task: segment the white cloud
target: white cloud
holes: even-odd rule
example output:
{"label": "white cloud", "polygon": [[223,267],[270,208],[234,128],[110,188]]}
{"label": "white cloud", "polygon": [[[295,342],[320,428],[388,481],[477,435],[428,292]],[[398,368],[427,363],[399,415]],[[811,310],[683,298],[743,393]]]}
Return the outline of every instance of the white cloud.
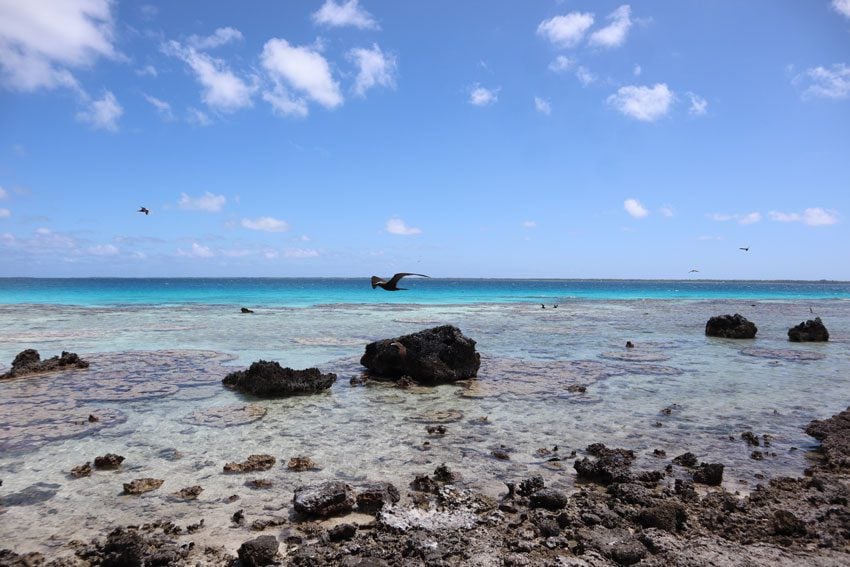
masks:
{"label": "white cloud", "polygon": [[208,106],[222,112],[231,112],[252,105],[251,98],[257,87],[253,84],[249,84],[231,71],[224,61],[197,51],[192,47],[185,47],[175,41],[170,41],[163,46],[163,52],[168,55],[176,57],[184,61],[194,73],[196,78],[203,88],[202,99]]}
{"label": "white cloud", "polygon": [[761,213],[757,212],[752,212],[741,216],[738,219],[739,224],[746,225],[753,224],[759,222],[762,218]]}
{"label": "white cloud", "polygon": [[542,21],[537,28],[537,34],[545,38],[558,47],[567,48],[573,47],[580,43],[588,29],[593,25],[594,19],[593,14],[589,13],[574,12],[561,16],[556,16],[550,19]]}
{"label": "white cloud", "polygon": [[149,21],[153,19],[157,16],[159,12],[159,8],[157,6],[149,4],[144,4],[140,6],[139,10],[143,19]]}
{"label": "white cloud", "polygon": [[536,96],[534,98],[535,109],[539,112],[548,116],[551,114],[551,104],[546,100]]}
{"label": "white cloud", "polygon": [[208,247],[197,243],[193,243],[191,248],[188,252],[181,249],[177,249],[177,255],[179,256],[197,258],[209,258],[214,256],[213,251]]}
{"label": "white cloud", "polygon": [[722,213],[712,213],[708,215],[708,218],[714,221],[720,222],[724,222],[732,220],[736,217],[733,215]]}
{"label": "white cloud", "polygon": [[360,96],[365,96],[366,91],[377,85],[389,88],[395,88],[395,77],[397,66],[396,58],[391,54],[384,54],[377,44],[373,44],[372,49],[360,48],[351,49],[348,53],[348,58],[356,63],[358,70],[353,91]]}
{"label": "white cloud", "polygon": [[286,258],[306,258],[317,257],[320,255],[318,251],[314,249],[296,248],[290,248],[283,251]]}
{"label": "white cloud", "polygon": [[575,63],[575,59],[563,55],[559,55],[550,63],[548,67],[551,71],[560,73],[568,70],[573,67]]}
{"label": "white cloud", "polygon": [[123,114],[123,108],[118,102],[113,93],[109,91],[105,91],[104,96],[100,99],[92,100],[87,103],[87,108],[77,113],[76,118],[81,121],[88,123],[93,127],[97,129],[102,129],[114,132],[118,130],[118,121]]}
{"label": "white cloud", "polygon": [[527,220],[522,223],[523,228],[530,229],[536,228],[538,226],[537,225],[536,221],[531,220]]}
{"label": "white cloud", "polygon": [[420,234],[422,233],[421,229],[414,227],[408,227],[402,219],[398,218],[391,218],[386,223],[385,230],[392,234],[408,236]]}
{"label": "white cloud", "polygon": [[625,200],[623,204],[624,208],[628,214],[635,218],[641,218],[645,217],[649,215],[649,211],[636,199],[631,198]]}
{"label": "white cloud", "polygon": [[584,66],[579,66],[576,72],[576,76],[585,88],[597,80],[597,76],[591,72]]}
{"label": "white cloud", "polygon": [[204,37],[193,35],[187,38],[187,44],[196,49],[203,50],[209,50],[226,44],[235,41],[241,41],[243,37],[242,33],[237,29],[231,27],[217,28],[212,35]]}
{"label": "white cloud", "polygon": [[794,84],[809,82],[808,86],[802,93],[803,99],[819,98],[844,99],[850,97],[850,66],[840,63],[827,68],[820,66],[808,69],[805,73],[798,75],[793,80]]}
{"label": "white cloud", "polygon": [[642,68],[640,65],[636,64],[635,63],[633,70],[634,77],[635,76],[640,76],[642,73]]}
{"label": "white cloud", "polygon": [[589,41],[590,45],[609,48],[618,47],[624,43],[632,23],[630,16],[631,10],[630,5],[622,5],[606,18],[612,22],[609,25],[591,34]]}
{"label": "white cloud", "polygon": [[[299,47],[290,45],[286,40],[274,38],[266,42],[261,57],[262,64],[277,85],[273,91],[264,91],[264,99],[271,103],[278,110],[283,111],[287,108],[306,108],[306,102],[302,99],[293,99],[289,96],[286,86],[301,92],[314,101],[327,108],[335,108],[344,102],[337,82],[333,80],[328,62],[319,52],[303,46]],[[289,102],[278,107],[275,103],[285,100]]]}
{"label": "white cloud", "polygon": [[696,94],[691,92],[686,93],[690,100],[691,104],[689,108],[689,114],[696,116],[701,116],[707,114],[708,101],[704,98]]}
{"label": "white cloud", "polygon": [[171,105],[168,103],[150,95],[144,94],[144,98],[154,107],[163,120],[170,121],[174,118]]}
{"label": "white cloud", "polygon": [[674,93],[664,84],[657,84],[652,87],[642,86],[627,86],[619,88],[617,93],[608,97],[607,102],[623,114],[641,121],[652,122],[666,115],[674,100]]}
{"label": "white cloud", "polygon": [[140,76],[150,76],[154,78],[158,76],[158,72],[156,68],[152,65],[147,65],[143,67],[136,70],[136,74]]}
{"label": "white cloud", "polygon": [[8,197],[8,193],[1,185],[0,187],[0,200],[6,199]]}
{"label": "white cloud", "polygon": [[333,0],[326,0],[320,9],[312,15],[314,23],[335,27],[353,26],[362,29],[379,29],[379,26],[370,13],[360,6],[358,0],[349,0],[342,4],[338,4]]}
{"label": "white cloud", "polygon": [[660,207],[659,211],[662,216],[669,218],[675,216],[675,210],[672,206],[668,205],[667,205]]}
{"label": "white cloud", "polygon": [[0,70],[3,84],[15,90],[32,91],[42,88],[50,89],[62,86],[79,89],[76,81],[68,68],[90,67],[99,57],[118,58],[113,46],[113,2],[109,0],[64,0],[60,2],[37,2],[33,0],[5,0],[0,3]]}
{"label": "white cloud", "polygon": [[306,99],[301,98],[293,99],[290,95],[288,90],[278,82],[272,90],[265,90],[262,94],[262,98],[271,105],[274,111],[280,115],[289,116],[305,117],[309,114],[309,110]]}
{"label": "white cloud", "polygon": [[832,6],[834,10],[845,17],[850,18],[850,0],[832,0]]}
{"label": "white cloud", "polygon": [[208,115],[196,108],[190,107],[187,111],[187,121],[191,124],[198,126],[207,126],[213,123],[212,122]]}
{"label": "white cloud", "polygon": [[93,246],[88,248],[88,252],[93,255],[98,256],[113,256],[119,253],[119,249],[115,246],[111,244],[107,244],[103,245],[99,245]]}
{"label": "white cloud", "polygon": [[11,215],[11,211],[8,209],[4,208],[0,208],[0,218],[9,218]]}
{"label": "white cloud", "polygon": [[491,105],[497,102],[500,88],[492,89],[487,89],[476,82],[470,89],[470,93],[468,102],[473,105],[481,107]]}
{"label": "white cloud", "polygon": [[839,220],[839,216],[837,212],[833,210],[827,210],[820,208],[806,208],[802,214],[798,213],[785,213],[776,211],[772,211],[768,214],[772,220],[780,222],[802,222],[809,226],[826,226],[836,224]]}
{"label": "white cloud", "polygon": [[204,194],[198,197],[191,197],[185,193],[181,193],[180,199],[178,201],[178,205],[181,209],[210,212],[220,212],[226,203],[226,197],[223,195],[216,195],[206,191]]}
{"label": "white cloud", "polygon": [[260,217],[256,219],[242,219],[241,224],[243,227],[248,229],[269,232],[283,232],[289,230],[290,226],[287,222],[270,217]]}

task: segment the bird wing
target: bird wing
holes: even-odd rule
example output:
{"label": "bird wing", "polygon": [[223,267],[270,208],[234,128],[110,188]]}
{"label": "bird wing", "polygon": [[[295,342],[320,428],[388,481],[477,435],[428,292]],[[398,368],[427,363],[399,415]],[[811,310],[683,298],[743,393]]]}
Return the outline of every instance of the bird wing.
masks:
{"label": "bird wing", "polygon": [[387,283],[388,285],[393,286],[397,284],[403,277],[408,276],[419,276],[428,278],[431,277],[423,274],[409,273],[396,273]]}
{"label": "bird wing", "polygon": [[385,284],[386,282],[381,278],[377,276],[372,276],[371,279],[371,283],[372,289],[374,289],[380,284]]}

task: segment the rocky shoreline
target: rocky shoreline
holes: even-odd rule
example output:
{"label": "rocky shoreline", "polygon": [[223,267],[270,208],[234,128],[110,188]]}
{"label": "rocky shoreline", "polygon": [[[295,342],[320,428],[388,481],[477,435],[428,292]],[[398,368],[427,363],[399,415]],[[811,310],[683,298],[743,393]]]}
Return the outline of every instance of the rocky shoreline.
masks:
{"label": "rocky shoreline", "polygon": [[247,565],[562,565],[585,566],[622,565],[847,565],[850,555],[850,408],[830,419],[812,422],[806,430],[822,442],[801,478],[776,478],[741,497],[715,485],[716,468],[687,453],[674,458],[659,454],[657,470],[632,470],[632,451],[595,444],[585,448],[586,456],[557,456],[556,448],[538,450],[559,461],[570,461],[577,474],[576,490],[571,493],[547,487],[541,477],[520,478],[508,483],[498,499],[474,491],[446,465],[415,477],[406,488],[379,482],[356,490],[338,480],[280,495],[292,502],[288,515],[270,518],[263,510],[239,510],[232,518],[234,527],[250,527],[259,537],[248,540],[237,550],[193,542],[203,540],[204,520],[182,527],[167,519],[141,518],[138,525],[119,527],[91,542],[68,542],[66,556],[51,559],[36,553],[20,555],[9,550],[0,551],[0,566],[47,566]]}

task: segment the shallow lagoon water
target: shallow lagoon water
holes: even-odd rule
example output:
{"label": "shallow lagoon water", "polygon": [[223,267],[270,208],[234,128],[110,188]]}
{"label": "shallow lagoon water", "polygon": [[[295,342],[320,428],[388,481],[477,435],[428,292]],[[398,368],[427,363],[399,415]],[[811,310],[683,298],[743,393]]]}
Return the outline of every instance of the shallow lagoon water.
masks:
{"label": "shallow lagoon water", "polygon": [[[850,302],[841,300],[779,301],[717,299],[708,301],[668,300],[572,300],[544,310],[537,303],[379,304],[350,303],[256,308],[256,314],[243,315],[232,305],[214,304],[77,306],[41,304],[0,304],[0,360],[8,363],[23,348],[37,348],[44,358],[71,349],[91,361],[91,369],[3,382],[0,403],[0,524],[16,528],[0,530],[0,545],[17,550],[62,554],[66,541],[99,536],[111,526],[168,518],[184,526],[205,518],[205,528],[192,539],[236,546],[255,532],[230,526],[230,514],[243,508],[249,521],[265,515],[288,514],[294,486],[333,477],[355,484],[368,480],[389,480],[404,488],[414,474],[428,473],[445,461],[472,485],[496,496],[505,491],[502,481],[541,473],[551,485],[572,488],[575,478],[569,453],[593,442],[636,450],[639,467],[661,467],[688,449],[702,461],[725,463],[725,487],[746,492],[763,478],[800,474],[806,465],[805,450],[815,442],[801,430],[812,418],[825,418],[847,407],[850,382]],[[483,364],[477,380],[434,388],[399,389],[373,380],[364,387],[351,387],[349,379],[360,374],[359,358],[366,343],[450,322],[477,341]],[[330,391],[319,395],[259,401],[225,390],[219,383],[226,373],[261,358],[298,368],[315,365],[340,376]],[[746,316],[760,327],[754,342],[705,338],[704,323],[712,315],[737,312]],[[821,316],[832,334],[827,344],[788,343],[786,328],[810,317],[809,307]],[[71,480],[66,471],[109,451],[127,457],[121,470]],[[269,472],[247,475],[222,475],[223,465],[255,453],[272,453],[279,461]],[[142,476],[166,479],[161,489],[138,497],[121,495],[121,484]],[[773,437],[762,462],[748,458],[753,448],[739,438],[744,430]],[[294,474],[284,463],[295,455],[309,455],[322,469]],[[198,501],[180,502],[170,495],[185,486],[204,486]],[[257,403],[268,410],[262,419],[245,419],[243,406]],[[251,478],[271,478],[274,488],[254,491],[243,484]],[[552,463],[535,451],[557,445],[564,461]],[[425,426],[443,422],[448,430],[444,437],[428,436]],[[82,423],[90,412],[104,418],[92,427]],[[494,459],[493,449],[507,450],[511,460]],[[244,423],[223,427],[222,415]],[[665,460],[652,456],[655,448],[667,451]],[[570,385],[585,385],[586,392],[569,391]],[[623,347],[628,339],[637,345],[632,351]]]}

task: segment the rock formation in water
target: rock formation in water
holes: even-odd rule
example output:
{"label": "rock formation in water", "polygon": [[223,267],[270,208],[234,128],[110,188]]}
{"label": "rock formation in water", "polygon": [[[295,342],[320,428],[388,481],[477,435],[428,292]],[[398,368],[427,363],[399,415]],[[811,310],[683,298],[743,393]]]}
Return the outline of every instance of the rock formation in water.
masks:
{"label": "rock formation in water", "polygon": [[0,380],[22,376],[72,368],[84,369],[89,367],[89,363],[79,358],[78,354],[63,351],[60,356],[55,356],[46,360],[42,361],[37,350],[33,349],[26,349],[18,354],[13,361],[10,370],[4,374],[0,375]]}
{"label": "rock formation in water", "polygon": [[829,340],[829,333],[825,326],[818,316],[813,320],[809,320],[802,322],[798,325],[789,329],[788,334],[789,341],[796,342],[825,342]]}
{"label": "rock formation in water", "polygon": [[247,370],[239,371],[228,374],[222,381],[225,386],[241,392],[260,397],[271,397],[313,393],[330,388],[337,378],[335,373],[322,374],[316,367],[303,370],[294,370],[287,367],[283,369],[278,362],[261,360],[251,364]]}
{"label": "rock formation in water", "polygon": [[352,510],[356,502],[355,493],[351,487],[344,482],[336,481],[328,481],[320,484],[300,487],[295,490],[293,498],[293,505],[296,512],[305,516],[324,517],[346,513]]}
{"label": "rock formation in water", "polygon": [[737,339],[750,339],[754,338],[758,330],[755,324],[751,322],[739,314],[711,317],[706,324],[705,331],[706,336]]}
{"label": "rock formation in water", "polygon": [[476,342],[465,336],[457,327],[446,325],[391,339],[386,339],[368,344],[360,362],[364,366],[375,376],[397,380],[404,376],[409,376],[418,383],[427,384],[440,384],[475,377],[480,366],[480,354],[475,351]]}

